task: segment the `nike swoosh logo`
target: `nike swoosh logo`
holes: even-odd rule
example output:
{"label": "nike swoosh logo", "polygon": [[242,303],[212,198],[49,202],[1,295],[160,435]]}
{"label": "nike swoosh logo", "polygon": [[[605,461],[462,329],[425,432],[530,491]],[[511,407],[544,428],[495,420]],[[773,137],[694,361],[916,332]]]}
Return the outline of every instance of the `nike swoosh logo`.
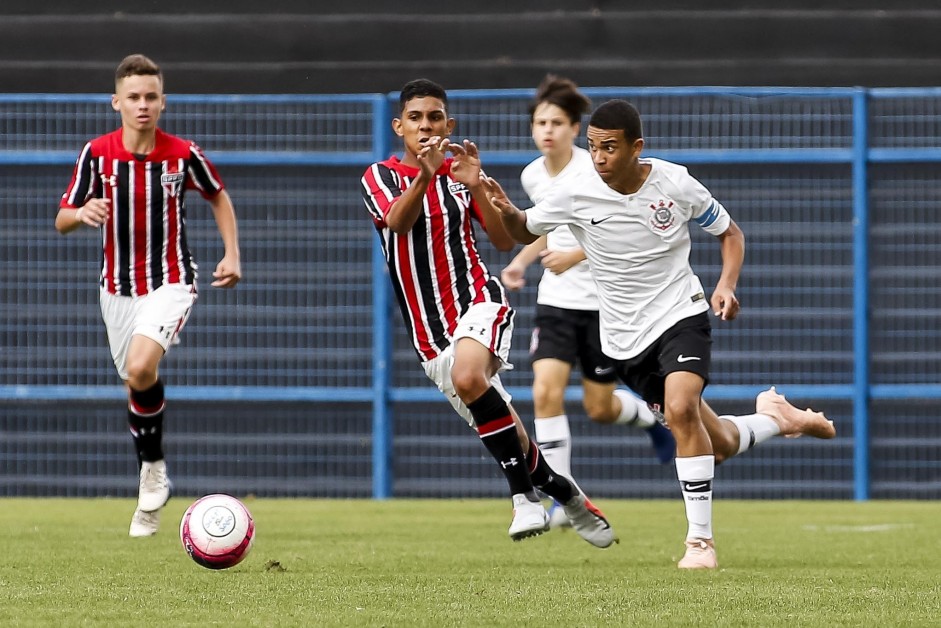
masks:
{"label": "nike swoosh logo", "polygon": [[595,366],[594,371],[596,375],[605,375],[610,373],[613,372],[613,367],[602,368],[600,367],[596,367]]}
{"label": "nike swoosh logo", "polygon": [[708,486],[708,483],[701,483],[703,484],[693,485],[686,485],[685,488],[686,491],[691,491],[700,489],[705,487]]}
{"label": "nike swoosh logo", "polygon": [[701,358],[700,357],[690,356],[685,356],[681,354],[677,357],[677,362],[683,363],[684,362],[701,360]]}
{"label": "nike swoosh logo", "polygon": [[591,226],[592,225],[597,225],[611,218],[613,216],[609,216],[599,219],[592,218],[590,221]]}

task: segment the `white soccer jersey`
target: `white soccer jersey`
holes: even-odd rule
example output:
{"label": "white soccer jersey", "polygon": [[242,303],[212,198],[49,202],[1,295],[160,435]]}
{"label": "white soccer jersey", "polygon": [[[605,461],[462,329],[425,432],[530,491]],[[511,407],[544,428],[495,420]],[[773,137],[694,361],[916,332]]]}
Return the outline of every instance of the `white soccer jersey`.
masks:
{"label": "white soccer jersey", "polygon": [[658,159],[643,159],[652,168],[642,187],[633,194],[623,195],[613,190],[598,177],[584,180],[580,188],[554,186],[542,201],[526,212],[528,231],[539,236],[567,224],[586,254],[599,289],[600,319],[603,351],[612,358],[622,360],[638,355],[678,321],[708,310],[709,305],[701,283],[689,265],[690,237],[687,224],[691,219],[712,235],[720,235],[729,228],[731,218],[723,207],[700,182],[690,175],[685,167]]}
{"label": "white soccer jersey", "polygon": [[[599,307],[596,287],[586,259],[562,273],[557,274],[545,269],[538,287],[537,303],[565,309],[598,311]],[[584,179],[598,179],[589,152],[579,147],[573,147],[572,159],[558,175],[551,176],[545,168],[545,157],[539,157],[528,165],[521,174],[522,187],[534,204],[541,202],[555,185],[571,190],[582,188]],[[547,247],[552,250],[564,251],[581,248],[568,226],[560,226],[548,234]]]}

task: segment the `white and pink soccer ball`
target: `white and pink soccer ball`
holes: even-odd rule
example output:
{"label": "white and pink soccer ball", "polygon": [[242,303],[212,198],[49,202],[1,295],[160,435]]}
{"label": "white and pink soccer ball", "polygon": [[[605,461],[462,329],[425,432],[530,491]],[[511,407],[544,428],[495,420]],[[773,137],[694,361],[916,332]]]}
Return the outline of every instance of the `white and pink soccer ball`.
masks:
{"label": "white and pink soccer ball", "polygon": [[224,569],[239,564],[249,553],[253,544],[255,528],[253,518],[244,504],[234,497],[224,494],[211,494],[198,499],[186,510],[181,521],[180,532],[181,541],[184,549],[197,564],[210,569]]}

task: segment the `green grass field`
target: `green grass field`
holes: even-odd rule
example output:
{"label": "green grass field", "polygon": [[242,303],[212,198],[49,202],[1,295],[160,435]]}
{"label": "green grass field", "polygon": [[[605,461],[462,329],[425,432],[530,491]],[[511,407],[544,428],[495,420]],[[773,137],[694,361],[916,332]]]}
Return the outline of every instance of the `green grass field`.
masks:
{"label": "green grass field", "polygon": [[599,501],[620,534],[621,544],[604,551],[592,547],[567,530],[514,544],[508,537],[509,502],[496,500],[436,501],[248,500],[257,524],[256,546],[244,563],[224,572],[201,569],[186,556],[178,540],[179,520],[190,499],[176,498],[165,508],[161,533],[147,540],[127,538],[131,500],[0,499],[0,625],[201,626],[648,626],[924,626],[941,624],[941,505],[925,502],[778,502],[719,501],[715,507],[720,569],[715,573],[681,572],[674,566],[681,553],[685,524],[680,501]]}

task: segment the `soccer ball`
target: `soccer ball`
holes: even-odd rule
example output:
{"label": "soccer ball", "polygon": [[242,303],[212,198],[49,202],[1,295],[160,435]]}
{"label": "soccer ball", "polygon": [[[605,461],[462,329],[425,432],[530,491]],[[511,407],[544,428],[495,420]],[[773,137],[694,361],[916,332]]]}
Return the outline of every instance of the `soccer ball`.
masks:
{"label": "soccer ball", "polygon": [[224,494],[212,494],[202,497],[191,504],[184,514],[180,525],[180,535],[183,548],[197,564],[210,569],[225,569],[240,563],[249,553],[253,544],[255,528],[251,514],[242,502],[231,496]]}

